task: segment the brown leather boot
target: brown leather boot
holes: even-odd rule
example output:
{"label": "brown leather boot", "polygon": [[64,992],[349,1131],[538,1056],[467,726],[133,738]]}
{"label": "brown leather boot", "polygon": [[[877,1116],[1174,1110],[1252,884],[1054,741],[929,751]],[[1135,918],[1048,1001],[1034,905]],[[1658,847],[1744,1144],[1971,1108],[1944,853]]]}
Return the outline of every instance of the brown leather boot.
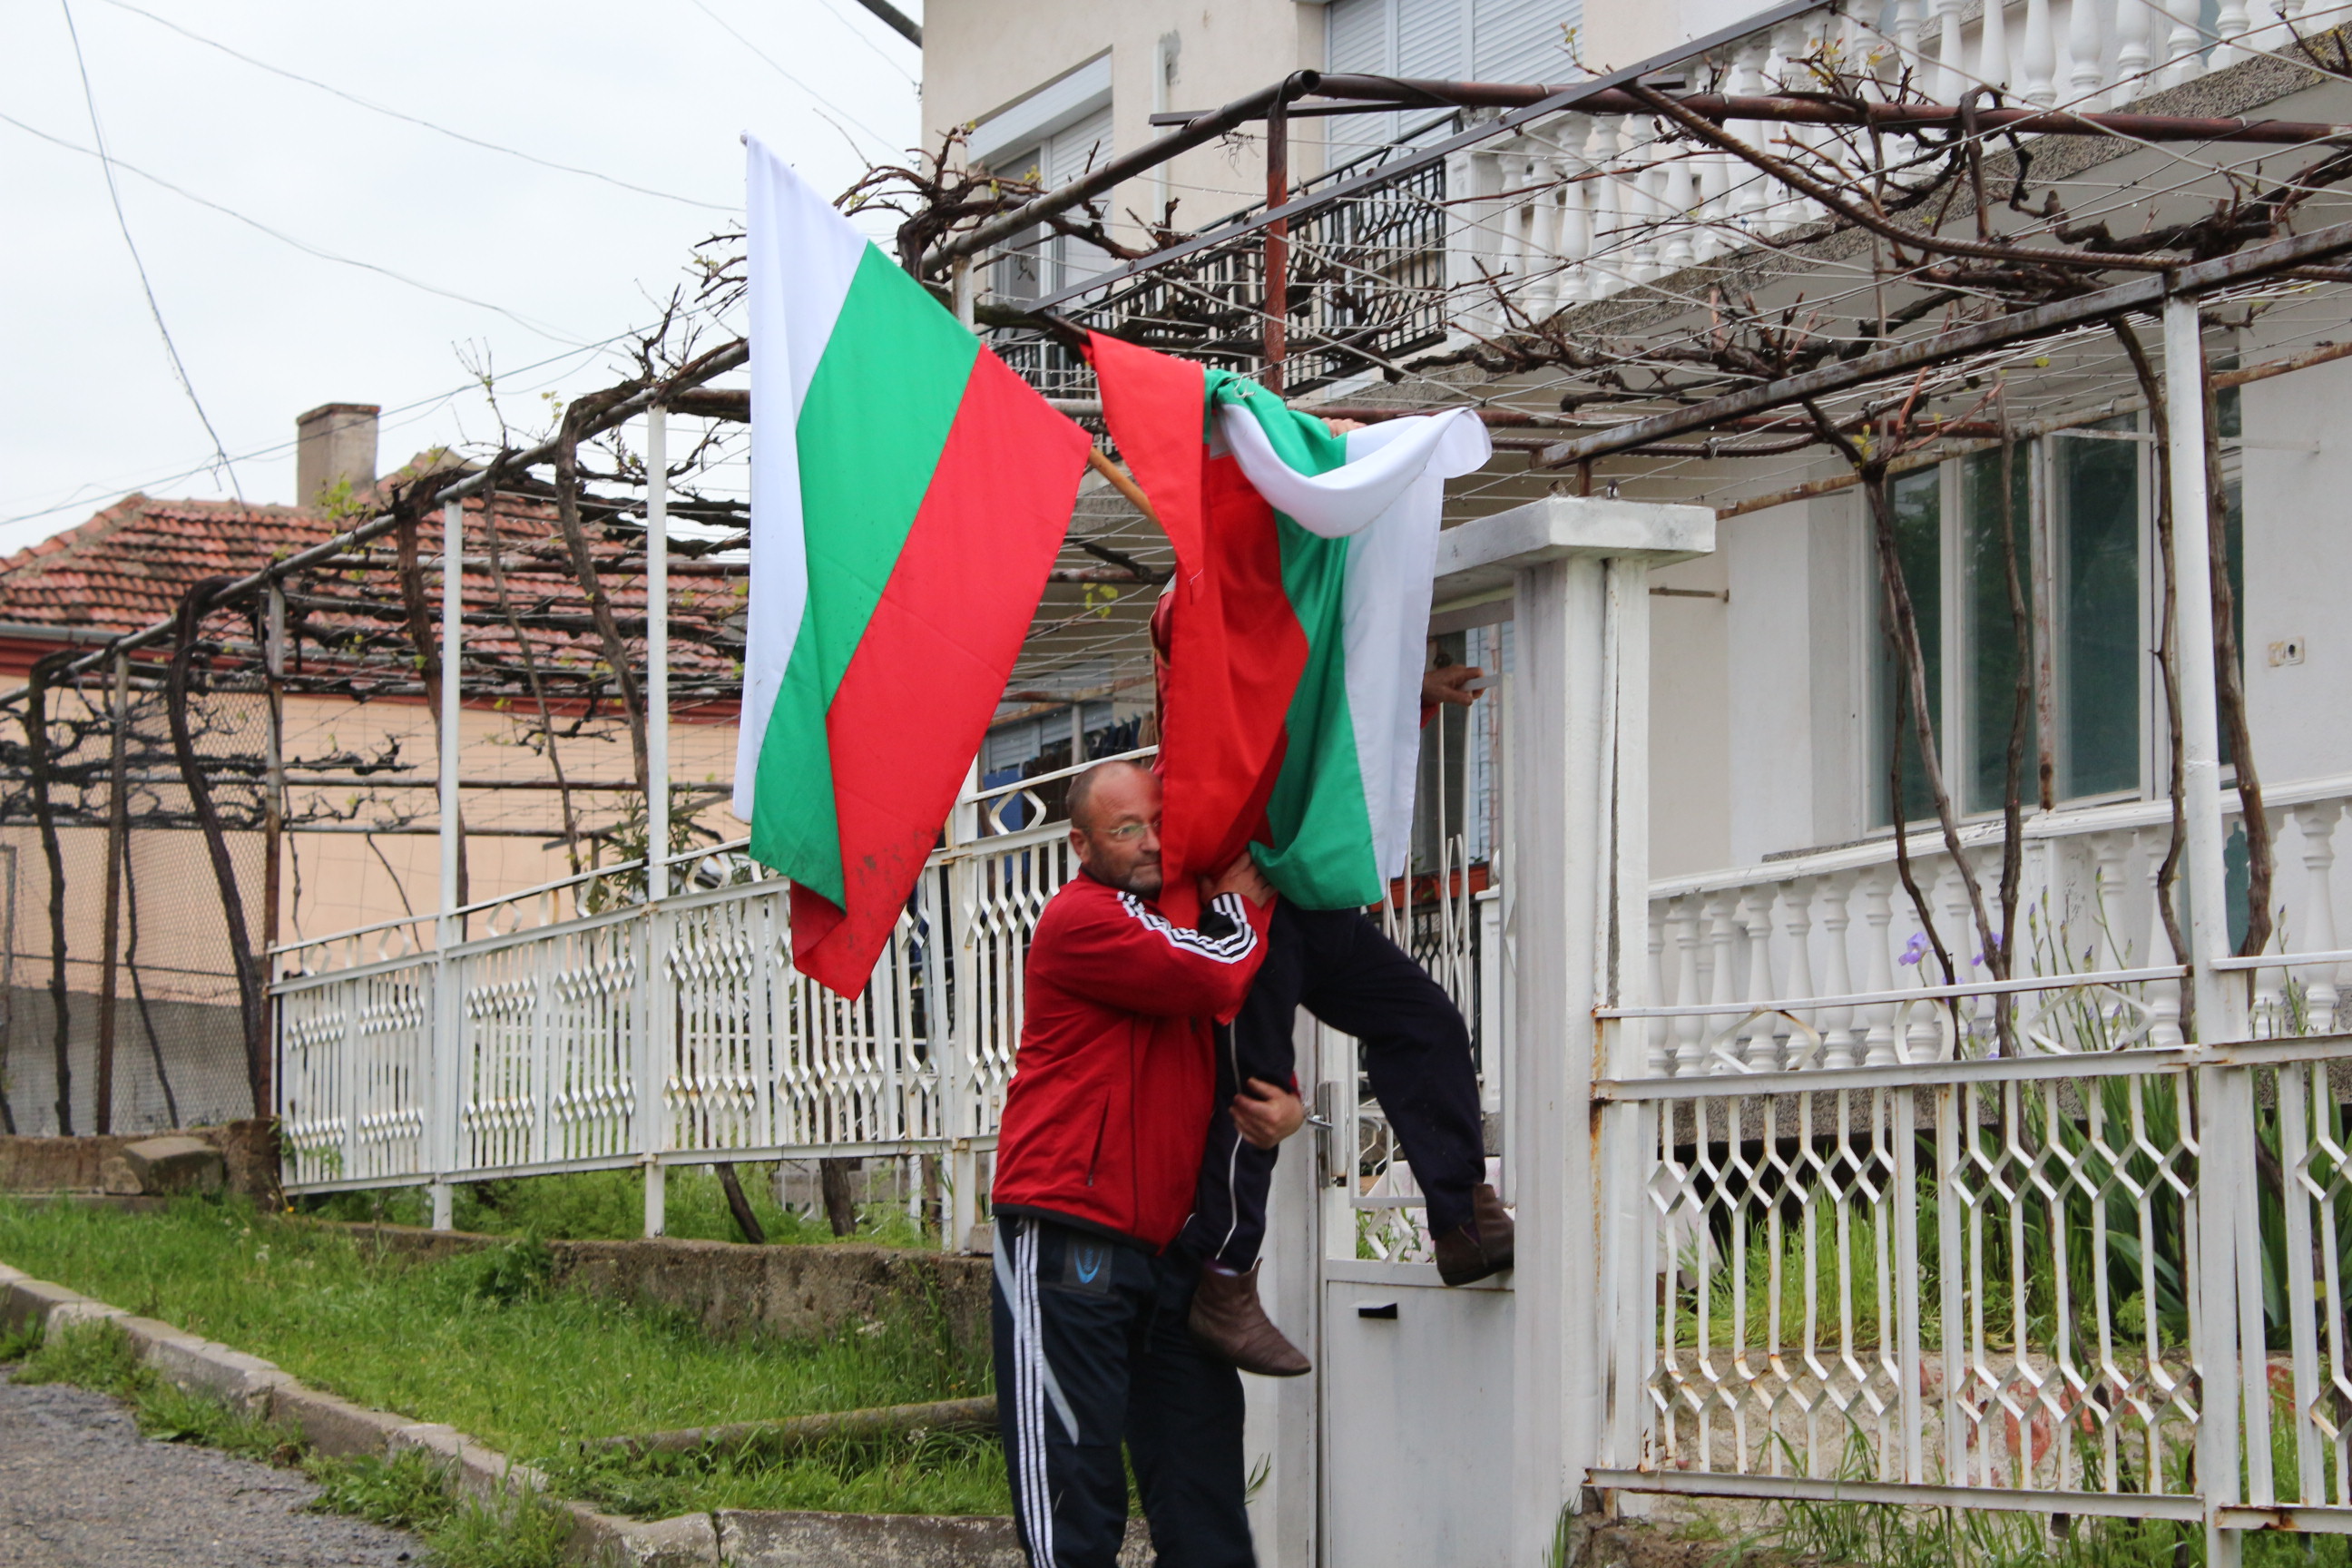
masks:
{"label": "brown leather boot", "polygon": [[1435,1238],[1434,1250],[1442,1281],[1448,1286],[1465,1285],[1513,1268],[1515,1259],[1515,1224],[1492,1184],[1481,1184],[1473,1190],[1473,1223]]}
{"label": "brown leather boot", "polygon": [[1212,1353],[1244,1371],[1274,1377],[1297,1376],[1311,1372],[1311,1363],[1265,1316],[1258,1297],[1256,1265],[1244,1274],[1232,1274],[1203,1267],[1187,1322],[1192,1336]]}

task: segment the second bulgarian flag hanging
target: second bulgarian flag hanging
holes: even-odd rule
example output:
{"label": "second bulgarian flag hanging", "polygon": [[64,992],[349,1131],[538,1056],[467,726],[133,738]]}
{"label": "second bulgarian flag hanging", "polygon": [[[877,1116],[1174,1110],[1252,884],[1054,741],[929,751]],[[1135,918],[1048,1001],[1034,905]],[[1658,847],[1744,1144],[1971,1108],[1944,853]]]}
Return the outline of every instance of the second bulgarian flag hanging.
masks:
{"label": "second bulgarian flag hanging", "polygon": [[1408,857],[1418,755],[1419,704],[1444,479],[1478,469],[1492,453],[1483,422],[1468,408],[1388,421],[1342,435],[1246,379],[1095,334],[1090,344],[1108,429],[1169,535],[1177,558],[1160,764],[1165,779],[1163,858],[1171,900],[1184,901],[1191,877],[1213,873],[1249,844],[1277,890],[1308,909],[1360,907],[1381,900]]}

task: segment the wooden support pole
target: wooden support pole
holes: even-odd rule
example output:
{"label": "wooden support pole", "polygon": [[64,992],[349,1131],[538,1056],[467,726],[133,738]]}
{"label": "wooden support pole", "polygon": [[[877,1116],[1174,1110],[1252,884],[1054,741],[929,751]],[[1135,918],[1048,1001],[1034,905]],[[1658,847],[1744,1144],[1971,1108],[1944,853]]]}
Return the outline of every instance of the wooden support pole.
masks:
{"label": "wooden support pole", "polygon": [[1090,447],[1088,454],[1089,466],[1106,479],[1145,517],[1158,526],[1159,521],[1145,493],[1137,482],[1098,448]]}

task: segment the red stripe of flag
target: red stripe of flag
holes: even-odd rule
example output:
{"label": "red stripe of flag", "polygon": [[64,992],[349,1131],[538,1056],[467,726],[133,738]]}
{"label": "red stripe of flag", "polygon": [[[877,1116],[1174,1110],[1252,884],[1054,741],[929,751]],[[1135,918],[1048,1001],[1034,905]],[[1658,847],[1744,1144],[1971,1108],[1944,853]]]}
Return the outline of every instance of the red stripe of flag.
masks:
{"label": "red stripe of flag", "polygon": [[1285,589],[1275,515],[1230,456],[1212,459],[1204,438],[1205,385],[1202,366],[1097,334],[1091,347],[1109,431],[1171,540],[1178,563],[1161,721],[1163,910],[1188,923],[1197,907],[1192,878],[1213,874],[1238,855],[1259,829],[1282,757],[1286,717],[1307,658],[1308,645]]}
{"label": "red stripe of flag", "polygon": [[846,902],[842,909],[794,884],[792,892],[793,957],[801,971],[845,997],[862,992],[913,889],[1006,687],[1064,534],[1090,438],[984,349],[977,358],[927,492],[885,589],[827,711]]}

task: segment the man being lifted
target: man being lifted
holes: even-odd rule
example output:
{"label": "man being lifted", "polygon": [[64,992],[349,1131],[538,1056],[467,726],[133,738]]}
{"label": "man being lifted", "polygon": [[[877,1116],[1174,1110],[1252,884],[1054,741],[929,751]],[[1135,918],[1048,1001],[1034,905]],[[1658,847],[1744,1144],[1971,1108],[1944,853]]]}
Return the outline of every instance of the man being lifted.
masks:
{"label": "man being lifted", "polygon": [[[1238,1009],[1263,961],[1275,895],[1246,854],[1204,886],[1200,928],[1180,928],[1160,914],[1160,780],[1145,768],[1114,761],[1080,773],[1069,791],[1070,844],[1082,869],[1045,908],[1029,947],[1023,1033],[1001,1125],[992,1201],[998,1228],[992,1306],[1000,1421],[1021,1537],[1034,1568],[1111,1568],[1123,1536],[1127,1502],[1125,1446],[1162,1568],[1254,1568],[1245,1503],[1242,1389],[1234,1367],[1208,1354],[1186,1331],[1197,1267],[1165,1255],[1192,1210],[1218,1073],[1212,1031]],[[1305,1120],[1297,1097],[1270,1085],[1236,1097],[1222,1114],[1251,1145],[1269,1149]]]}

